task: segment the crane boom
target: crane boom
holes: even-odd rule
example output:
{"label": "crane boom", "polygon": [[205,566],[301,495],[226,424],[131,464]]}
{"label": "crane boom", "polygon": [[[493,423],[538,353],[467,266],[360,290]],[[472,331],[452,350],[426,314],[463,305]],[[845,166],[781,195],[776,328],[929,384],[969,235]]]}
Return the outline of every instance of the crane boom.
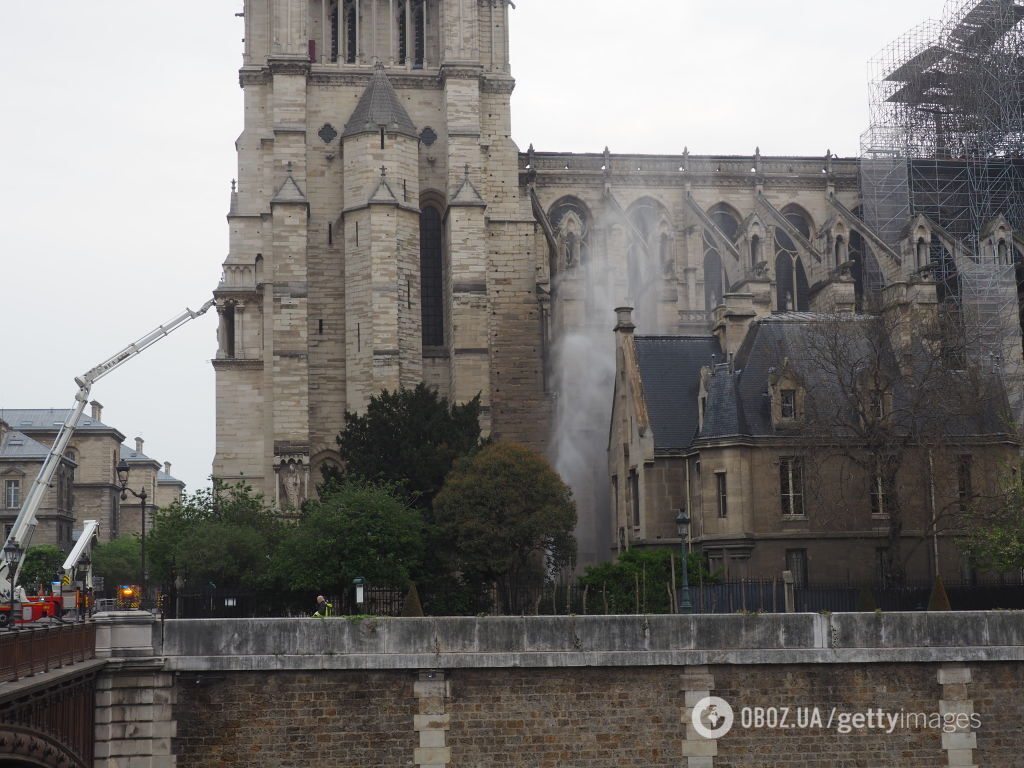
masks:
{"label": "crane boom", "polygon": [[[13,542],[21,549],[21,557],[14,567],[13,580],[10,571],[11,565],[0,561],[0,596],[4,600],[10,600],[11,583],[16,584],[37,523],[36,516],[54,474],[61,461],[87,402],[93,384],[184,324],[204,314],[216,303],[212,298],[196,311],[187,308],[181,313],[158,327],[75,379],[78,390],[75,396],[75,406],[69,413],[61,427],[33,483],[25,496],[18,515],[4,545]],[[90,547],[76,547],[74,551],[79,559]],[[64,562],[65,571],[74,567],[75,563]],[[91,539],[95,529],[94,525],[89,532]]]}

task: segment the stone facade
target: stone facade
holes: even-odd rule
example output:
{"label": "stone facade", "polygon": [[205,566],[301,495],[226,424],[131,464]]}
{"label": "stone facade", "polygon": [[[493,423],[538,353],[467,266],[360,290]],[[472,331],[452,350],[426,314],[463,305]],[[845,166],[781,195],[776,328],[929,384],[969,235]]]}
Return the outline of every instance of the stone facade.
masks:
{"label": "stone facade", "polygon": [[[313,494],[323,465],[343,462],[335,441],[347,411],[361,411],[374,391],[425,381],[460,403],[480,392],[484,432],[544,450],[577,496],[580,565],[607,560],[618,547],[605,470],[615,352],[607,331],[614,306],[633,305],[639,334],[705,334],[724,319],[715,313],[727,295],[746,298],[745,312],[860,307],[866,297],[926,266],[932,251],[946,250],[965,273],[979,271],[960,242],[922,215],[906,222],[898,242],[883,241],[860,217],[861,163],[829,153],[812,157],[712,156],[519,151],[511,138],[508,0],[274,0],[245,4],[246,44],[240,80],[245,93],[245,127],[237,142],[239,177],[229,205],[230,247],[217,293],[221,318],[217,359],[217,442],[214,476],[251,482],[284,509]],[[990,348],[1020,388],[1020,335],[1017,329]],[[1009,308],[1017,299],[1009,281],[987,287]],[[995,231],[1005,251],[1015,246],[1010,226],[1001,218]],[[962,300],[986,311],[993,297],[965,295]]]}
{"label": "stone facade", "polygon": [[[335,441],[347,411],[361,411],[375,392],[428,381],[443,394],[462,402],[481,392],[484,431],[544,448],[545,435],[528,425],[544,422],[547,407],[535,354],[542,334],[535,296],[534,220],[518,184],[518,152],[510,137],[507,4],[469,0],[429,0],[425,3],[363,2],[356,4],[279,0],[270,4],[246,3],[246,50],[240,79],[245,92],[245,128],[238,140],[239,180],[229,208],[230,250],[217,292],[221,316],[220,347],[216,358],[218,420],[215,477],[251,481],[284,509],[313,494],[323,466],[341,462]],[[421,300],[421,259],[437,244],[427,276],[432,294],[425,309]],[[421,212],[431,209],[439,225],[421,243]],[[433,323],[425,333],[423,316]]]}

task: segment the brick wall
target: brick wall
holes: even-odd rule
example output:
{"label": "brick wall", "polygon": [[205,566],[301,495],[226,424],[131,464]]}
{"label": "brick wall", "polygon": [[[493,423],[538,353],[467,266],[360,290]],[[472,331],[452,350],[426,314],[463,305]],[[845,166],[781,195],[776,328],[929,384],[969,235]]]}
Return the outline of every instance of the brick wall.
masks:
{"label": "brick wall", "polygon": [[206,678],[198,685],[187,677],[179,678],[175,715],[178,725],[173,747],[179,767],[229,766],[271,768],[326,768],[330,766],[358,766],[362,768],[391,768],[410,764],[416,739],[412,727],[415,704],[412,685],[416,674],[409,672],[359,672],[325,671],[296,673],[270,672],[232,674],[223,680]]}

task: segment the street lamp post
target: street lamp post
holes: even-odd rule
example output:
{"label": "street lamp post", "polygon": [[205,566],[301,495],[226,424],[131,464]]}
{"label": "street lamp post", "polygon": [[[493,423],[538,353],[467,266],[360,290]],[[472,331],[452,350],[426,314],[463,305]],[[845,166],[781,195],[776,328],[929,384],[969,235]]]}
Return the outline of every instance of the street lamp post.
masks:
{"label": "street lamp post", "polygon": [[8,622],[10,630],[16,630],[15,601],[15,573],[21,554],[21,549],[13,539],[6,543],[3,549],[3,557],[8,567],[10,582],[10,609]]}
{"label": "street lamp post", "polygon": [[145,556],[146,550],[146,513],[147,493],[144,485],[139,492],[127,487],[130,467],[127,461],[122,458],[117,465],[116,470],[121,492],[120,497],[122,501],[126,501],[128,492],[141,501],[141,589],[140,602],[146,598],[147,592],[147,582]]}
{"label": "street lamp post", "polygon": [[691,614],[693,610],[689,588],[688,577],[687,538],[690,519],[685,509],[680,509],[675,519],[678,534],[680,538],[681,556],[681,587],[677,611],[681,614]]}

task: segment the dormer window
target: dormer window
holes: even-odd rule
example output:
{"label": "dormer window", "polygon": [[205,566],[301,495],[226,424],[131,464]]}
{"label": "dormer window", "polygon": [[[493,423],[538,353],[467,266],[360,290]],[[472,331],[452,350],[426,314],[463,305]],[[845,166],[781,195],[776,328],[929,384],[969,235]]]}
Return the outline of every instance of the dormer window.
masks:
{"label": "dormer window", "polygon": [[796,418],[796,389],[782,389],[780,392],[780,415],[783,420],[792,420]]}

